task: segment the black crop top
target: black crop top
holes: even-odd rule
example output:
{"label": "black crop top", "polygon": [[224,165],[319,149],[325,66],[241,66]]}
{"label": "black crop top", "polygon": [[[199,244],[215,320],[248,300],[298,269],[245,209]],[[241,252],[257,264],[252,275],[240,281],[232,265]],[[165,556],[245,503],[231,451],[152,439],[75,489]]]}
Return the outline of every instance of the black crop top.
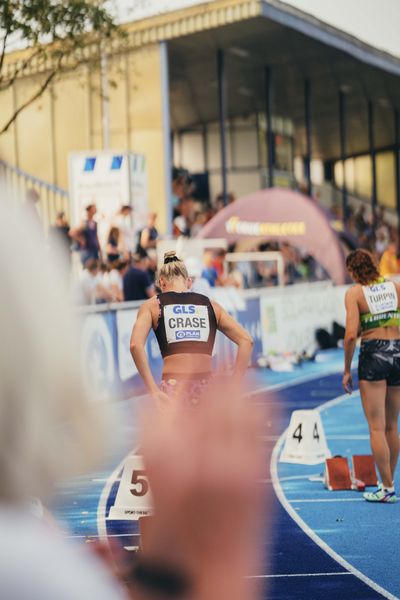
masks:
{"label": "black crop top", "polygon": [[190,292],[165,292],[157,296],[160,307],[160,314],[158,324],[155,333],[160,349],[162,357],[184,353],[212,354],[217,328],[217,323],[215,313],[209,298],[201,294]]}

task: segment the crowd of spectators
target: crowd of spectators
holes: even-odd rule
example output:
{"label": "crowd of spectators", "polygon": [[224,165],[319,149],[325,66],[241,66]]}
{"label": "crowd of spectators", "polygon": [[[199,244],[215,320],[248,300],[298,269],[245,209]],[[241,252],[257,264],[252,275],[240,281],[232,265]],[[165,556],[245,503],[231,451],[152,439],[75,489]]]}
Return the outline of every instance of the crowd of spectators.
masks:
{"label": "crowd of spectators", "polygon": [[54,224],[49,230],[48,240],[50,248],[57,246],[64,257],[70,272],[73,252],[78,254],[81,266],[77,276],[73,278],[72,295],[75,302],[80,305],[139,300],[147,299],[155,293],[154,279],[156,266],[155,248],[158,235],[156,225],[157,213],[150,213],[145,227],[135,232],[132,216],[132,206],[123,205],[109,221],[106,236],[102,244],[99,237],[96,204],[89,204],[85,210],[85,218],[76,228],[70,228],[64,212],[59,213]]}
{"label": "crowd of spectators", "polygon": [[[356,210],[348,208],[346,223],[346,230],[350,235],[355,246],[367,249],[377,257],[383,276],[400,275],[400,248],[397,228],[390,224],[386,216],[384,207],[380,206],[372,213],[365,203]],[[173,182],[174,226],[174,236],[182,235],[193,238],[205,224],[225,206],[222,194],[218,195],[213,203],[195,200],[195,184],[187,170],[175,168]],[[219,260],[216,252],[212,257],[208,252],[204,257],[204,275],[211,286],[228,284],[246,288],[274,285],[278,284],[278,271],[276,262],[237,263],[229,269],[229,274],[225,278],[217,277],[213,269],[213,263]],[[281,251],[284,262],[284,281],[285,285],[301,282],[327,279],[327,274],[314,258],[287,243],[263,243],[250,249],[257,251]],[[235,193],[229,192],[227,199],[228,204],[235,201]],[[238,249],[231,246],[230,252]],[[343,215],[338,214],[340,221]]]}
{"label": "crowd of spectators", "polygon": [[[72,255],[78,256],[81,267],[75,275],[72,287],[72,295],[75,302],[81,305],[99,303],[144,300],[155,294],[156,250],[159,234],[156,226],[157,213],[149,213],[145,227],[139,230],[135,229],[134,217],[131,205],[123,205],[107,223],[107,234],[102,241],[99,235],[99,217],[95,203],[85,208],[85,217],[78,226],[71,228],[63,212],[59,213],[53,226],[49,228],[48,240],[50,247],[57,245],[62,250],[68,270],[71,271]],[[240,288],[258,287],[278,285],[278,274],[276,261],[262,261],[251,263],[226,263],[226,249],[206,250],[202,258],[190,257],[191,276],[194,282],[193,289],[203,293],[212,294],[212,288],[223,286],[234,286]],[[195,196],[195,185],[188,171],[174,168],[172,189],[173,205],[173,229],[172,234],[174,238],[193,238],[214,215],[224,208],[223,194],[218,195],[213,203],[198,200]],[[290,284],[298,281],[319,279],[325,276],[311,257],[301,255],[299,251],[288,244],[269,243],[254,246],[253,251],[281,251],[284,261],[284,284]],[[37,196],[28,194],[30,211],[37,200]],[[227,200],[229,204],[235,201],[235,195],[230,191]],[[228,250],[233,252],[238,249],[233,245]]]}
{"label": "crowd of spectators", "polygon": [[[173,229],[174,236],[195,237],[204,226],[211,218],[225,207],[223,194],[218,194],[214,202],[196,200],[196,188],[195,183],[189,172],[184,169],[174,169],[173,176],[173,208],[174,212]],[[203,277],[211,287],[228,285],[243,288],[271,286],[278,284],[278,269],[276,260],[237,263],[230,265],[226,265],[225,260],[226,251],[220,250],[204,253],[203,262]],[[249,250],[260,251],[281,251],[284,263],[283,283],[287,285],[303,281],[313,281],[327,278],[327,274],[317,262],[310,256],[287,243],[257,243]],[[234,192],[229,192],[227,196],[227,204],[232,204],[236,199]],[[230,253],[241,249],[234,245],[229,248]]]}
{"label": "crowd of spectators", "polygon": [[[135,228],[135,218],[131,205],[123,205],[107,223],[107,234],[99,240],[97,207],[94,203],[86,207],[85,219],[76,227],[71,229],[63,211],[59,213],[53,226],[49,228],[48,240],[50,247],[57,245],[62,249],[68,270],[71,271],[72,255],[78,255],[81,268],[73,286],[73,295],[77,303],[84,304],[138,300],[146,299],[155,293],[156,247],[159,236],[156,213],[149,213],[145,227],[141,229]],[[240,288],[252,288],[321,280],[329,276],[312,256],[285,242],[265,242],[246,249],[252,251],[279,251],[283,259],[283,282],[279,280],[280,275],[277,260],[226,262],[226,251],[222,249],[206,250],[201,261],[197,257],[192,276],[198,287],[205,291],[218,286],[234,286]],[[382,274],[387,276],[400,274],[399,248],[397,229],[388,223],[382,206],[371,214],[364,203],[356,210],[348,208],[346,228],[355,245],[369,250],[377,256]],[[198,198],[195,181],[187,170],[174,168],[172,182],[173,238],[194,238],[209,220],[226,206],[221,193],[212,201]],[[39,197],[35,190],[28,190],[25,206],[39,223],[39,217],[36,208]],[[230,191],[226,199],[228,204],[235,201],[235,194]],[[229,252],[241,251],[240,245],[228,247]]]}
{"label": "crowd of spectators", "polygon": [[346,225],[348,230],[356,240],[357,246],[368,250],[374,254],[378,260],[381,274],[386,277],[395,276],[400,274],[400,251],[398,233],[398,228],[391,225],[386,216],[384,207],[380,206],[373,212],[369,212],[366,205],[362,203],[356,212],[349,208]]}

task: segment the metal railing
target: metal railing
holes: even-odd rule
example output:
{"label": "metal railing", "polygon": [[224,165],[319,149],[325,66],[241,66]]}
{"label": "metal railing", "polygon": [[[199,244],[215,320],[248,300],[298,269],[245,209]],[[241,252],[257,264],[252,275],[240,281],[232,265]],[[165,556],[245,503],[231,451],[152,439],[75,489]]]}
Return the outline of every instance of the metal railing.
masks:
{"label": "metal railing", "polygon": [[53,184],[50,184],[16,167],[1,159],[0,160],[0,180],[6,193],[8,198],[17,203],[23,203],[29,190],[35,190],[39,196],[38,210],[45,230],[56,220],[57,213],[63,211],[68,219],[70,210],[69,195],[67,191]]}

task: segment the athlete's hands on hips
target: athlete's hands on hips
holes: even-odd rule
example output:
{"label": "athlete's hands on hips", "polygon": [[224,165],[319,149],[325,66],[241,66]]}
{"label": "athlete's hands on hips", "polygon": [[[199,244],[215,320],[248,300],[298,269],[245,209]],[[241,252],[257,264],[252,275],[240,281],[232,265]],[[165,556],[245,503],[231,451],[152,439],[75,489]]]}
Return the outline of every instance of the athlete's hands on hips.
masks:
{"label": "athlete's hands on hips", "polygon": [[343,374],[342,383],[343,387],[346,392],[346,393],[351,394],[353,390],[353,384],[351,372],[346,372]]}

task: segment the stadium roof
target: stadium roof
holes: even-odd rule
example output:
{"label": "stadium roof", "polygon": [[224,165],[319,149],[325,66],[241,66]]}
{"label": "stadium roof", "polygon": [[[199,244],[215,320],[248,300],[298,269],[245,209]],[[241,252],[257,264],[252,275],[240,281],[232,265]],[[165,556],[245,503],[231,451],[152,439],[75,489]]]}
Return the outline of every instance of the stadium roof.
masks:
{"label": "stadium roof", "polygon": [[[265,107],[264,66],[269,65],[273,79],[273,115],[292,119],[295,126],[297,153],[305,153],[304,96],[304,80],[310,81],[312,93],[312,111],[313,155],[324,159],[340,157],[338,93],[341,88],[347,96],[348,154],[368,152],[367,100],[373,101],[375,116],[375,141],[377,149],[393,145],[393,107],[400,109],[400,59],[373,47],[289,5],[275,0],[230,1],[213,2],[179,12],[179,28],[174,30],[175,35],[167,35],[169,49],[172,128],[183,129],[218,120],[216,53],[219,48],[225,50],[228,117],[245,115]],[[197,19],[196,27],[184,27],[185,12],[188,19]],[[207,12],[217,11],[217,4],[220,12],[214,21],[207,20]],[[176,17],[178,13],[171,13],[168,18]]]}
{"label": "stadium roof", "polygon": [[[309,80],[311,87],[312,113],[312,138],[313,156],[328,159],[340,157],[338,107],[338,89],[346,91],[348,134],[347,154],[368,153],[367,100],[374,102],[375,122],[375,145],[380,150],[394,144],[393,107],[400,109],[400,59],[386,52],[379,50],[332,26],[279,0],[216,0],[209,2],[198,1],[195,5],[124,24],[127,34],[123,42],[115,41],[108,50],[110,54],[163,41],[168,42],[170,73],[171,123],[173,130],[181,130],[218,120],[216,53],[219,48],[225,50],[228,117],[241,116],[265,109],[264,67],[270,66],[273,79],[273,115],[292,119],[295,126],[296,153],[305,154],[304,81]],[[10,78],[30,50],[20,50],[6,55],[5,67]],[[21,76],[44,72],[47,66],[33,61],[27,70],[22,71]],[[90,41],[85,50],[90,55]],[[154,6],[159,6],[158,0],[154,0]]]}

